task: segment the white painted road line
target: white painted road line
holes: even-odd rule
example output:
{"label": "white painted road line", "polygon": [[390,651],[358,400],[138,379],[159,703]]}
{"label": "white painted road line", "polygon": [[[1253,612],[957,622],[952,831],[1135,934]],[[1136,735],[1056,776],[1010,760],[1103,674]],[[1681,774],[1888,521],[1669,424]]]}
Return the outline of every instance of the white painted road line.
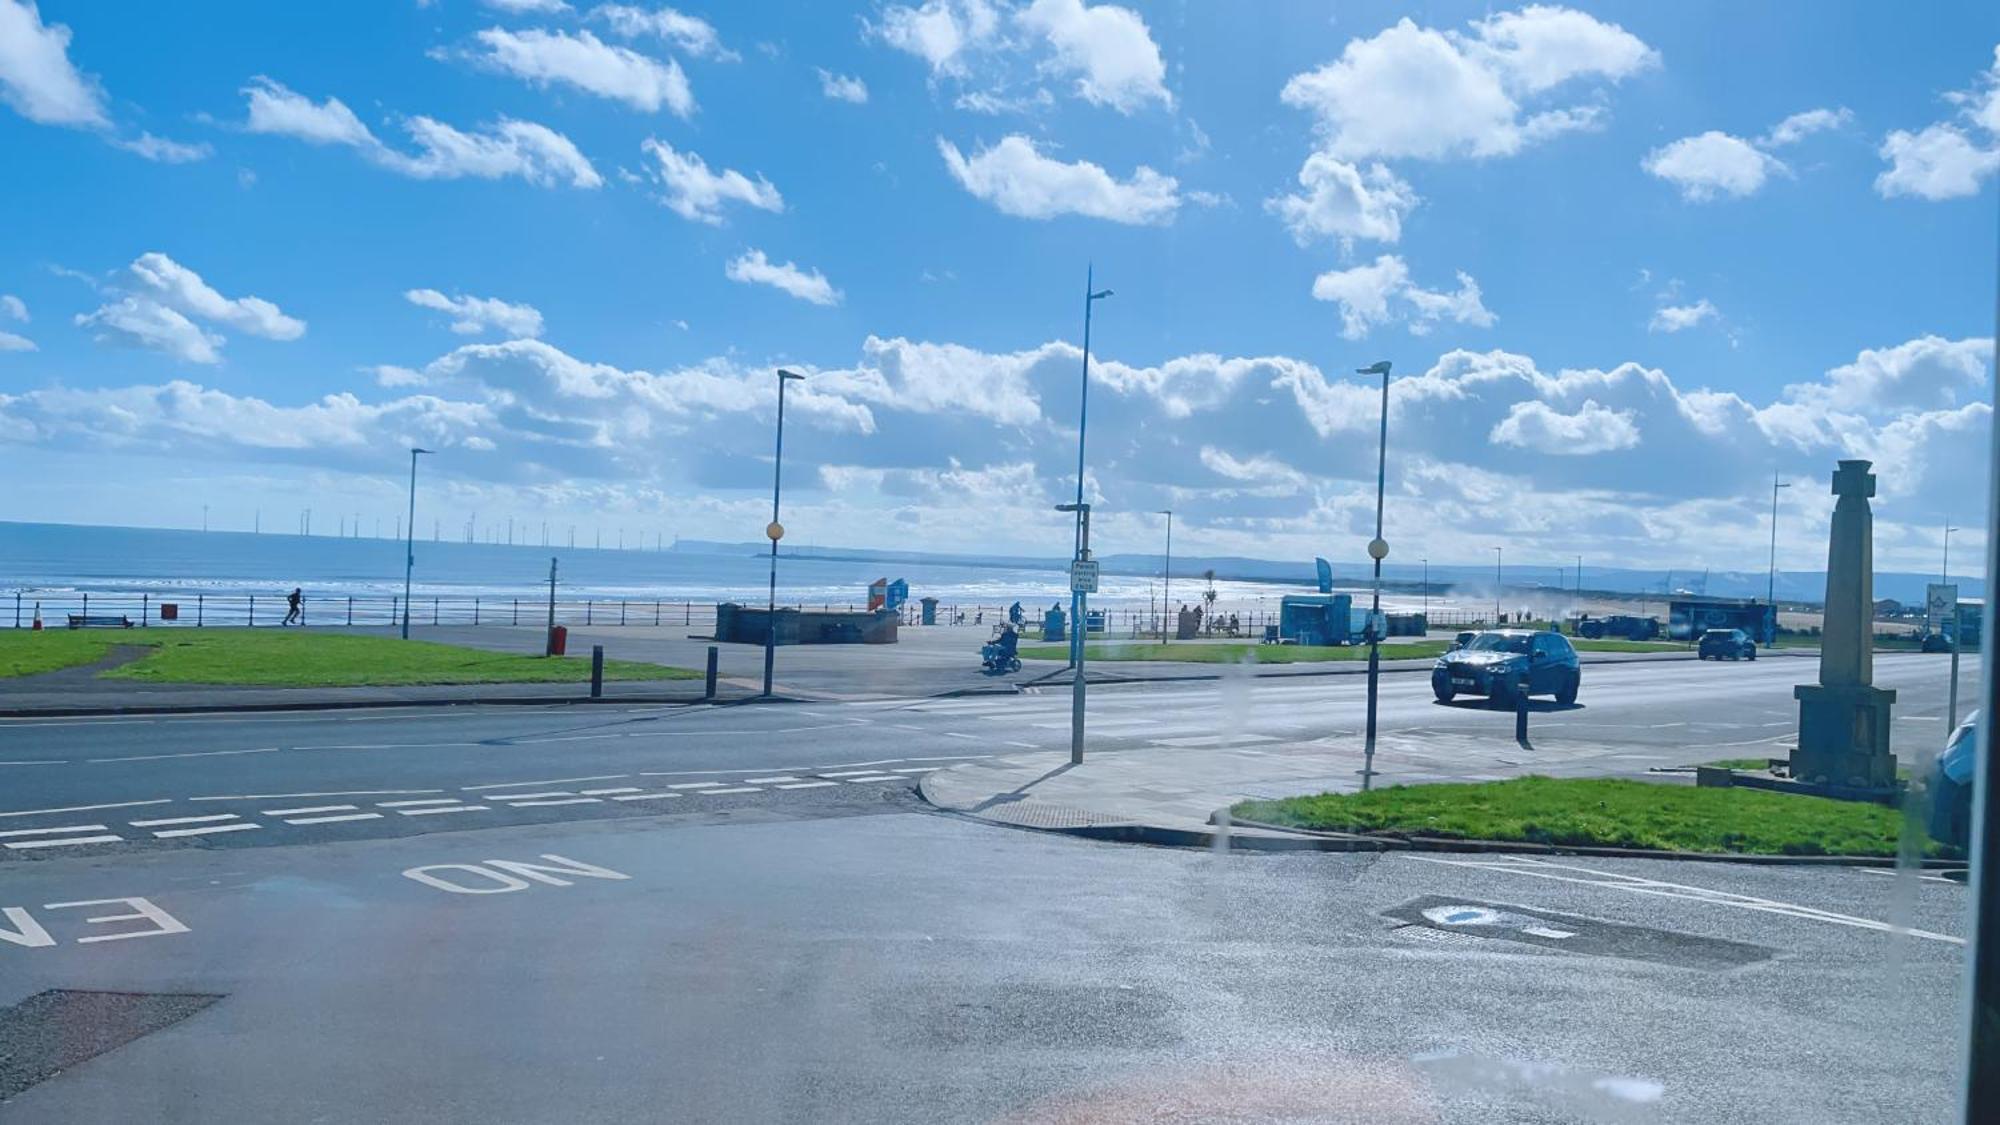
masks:
{"label": "white painted road line", "polygon": [[127,823],[134,827],[148,828],[177,825],[212,823],[239,819],[236,814],[215,814],[211,815],[180,817],[132,821]]}
{"label": "white painted road line", "polygon": [[452,805],[434,807],[398,809],[399,814],[407,816],[416,816],[474,811],[487,811],[491,806],[477,805]]}
{"label": "white painted road line", "polygon": [[215,756],[229,756],[278,752],[278,747],[242,749],[203,752],[175,753],[88,759],[84,760],[93,763],[115,763]]}
{"label": "white painted road line", "polygon": [[772,784],[799,781],[798,777],[786,775],[763,777],[754,777],[742,779],[744,784]]}
{"label": "white painted road line", "polygon": [[[393,789],[385,790],[309,792],[199,796],[187,798],[191,801],[250,801],[321,798],[352,796],[387,796],[410,795],[442,792],[438,789]],[[166,798],[137,804],[167,803]],[[121,807],[117,806],[96,806],[101,807]]]}
{"label": "white painted road line", "polygon": [[171,829],[164,829],[153,833],[158,838],[172,838],[259,829],[260,825],[253,823],[237,823],[213,825],[202,827]]}
{"label": "white painted road line", "polygon": [[356,810],[357,806],[350,804],[341,804],[267,810],[262,810],[264,815],[281,817],[299,815],[306,815],[350,811]]}
{"label": "white painted road line", "polygon": [[633,794],[613,797],[612,799],[618,801],[628,801],[651,800],[682,797],[686,794],[668,792],[642,793]]}
{"label": "white painted road line", "polygon": [[6,842],[5,846],[10,849],[24,849],[46,847],[118,842],[123,842],[122,837],[114,835],[97,835],[93,836],[28,841],[24,840]]}
{"label": "white painted road line", "polygon": [[739,787],[737,788],[718,788],[697,790],[698,795],[715,795],[762,792],[757,787]]}
{"label": "white painted road line", "polygon": [[384,814],[371,812],[362,812],[342,815],[316,816],[287,819],[286,823],[296,825],[310,825],[382,818]]}
{"label": "white painted road line", "polygon": [[596,775],[584,777],[573,777],[557,779],[544,779],[498,783],[491,783],[482,785],[463,787],[464,791],[471,791],[475,792],[488,790],[542,785],[623,779],[630,775],[624,774],[616,775]]}
{"label": "white painted road line", "polygon": [[397,809],[408,807],[414,807],[448,805],[457,804],[461,800],[457,798],[438,798],[434,799],[406,800],[383,802],[378,802],[378,807]]}
{"label": "white painted road line", "polygon": [[810,781],[779,784],[773,787],[782,790],[789,790],[836,786],[839,782],[831,781]]}
{"label": "white painted road line", "polygon": [[514,793],[493,793],[485,794],[482,799],[506,801],[524,801],[566,797],[571,797],[576,794],[566,791],[551,791],[549,792]]}
{"label": "white painted road line", "polygon": [[613,788],[586,789],[577,791],[586,796],[606,796],[620,794],[637,793],[642,791],[639,787],[615,787]]}
{"label": "white painted road line", "polygon": [[540,800],[514,801],[510,807],[518,808],[527,807],[540,807],[570,805],[586,803],[600,803],[600,798],[584,796],[576,796],[567,798]]}
{"label": "white painted road line", "polygon": [[676,790],[697,790],[713,788],[720,785],[720,782],[694,782],[688,783],[669,784],[666,788]]}
{"label": "white painted road line", "polygon": [[842,780],[851,783],[866,784],[887,781],[906,780],[898,774],[877,774],[868,776],[843,778]]}
{"label": "white painted road line", "polygon": [[1213,735],[1158,739],[1150,740],[1151,745],[1178,748],[1192,748],[1279,741],[1275,737],[1248,733],[1239,733],[1228,735]]}
{"label": "white painted road line", "polygon": [[880,774],[880,770],[850,770],[848,771],[837,771],[823,772],[817,775],[826,778],[837,778],[841,779]]}
{"label": "white painted road line", "polygon": [[0,831],[0,838],[36,835],[49,835],[73,832],[103,832],[108,830],[104,824],[71,826],[45,827]]}
{"label": "white painted road line", "polygon": [[904,767],[896,768],[890,771],[897,774],[905,774],[933,772],[941,768],[937,766],[924,766],[922,767]]}
{"label": "white painted road line", "polygon": [[146,806],[171,803],[171,799],[156,799],[80,806],[0,812],[0,818],[6,818],[110,809]]}

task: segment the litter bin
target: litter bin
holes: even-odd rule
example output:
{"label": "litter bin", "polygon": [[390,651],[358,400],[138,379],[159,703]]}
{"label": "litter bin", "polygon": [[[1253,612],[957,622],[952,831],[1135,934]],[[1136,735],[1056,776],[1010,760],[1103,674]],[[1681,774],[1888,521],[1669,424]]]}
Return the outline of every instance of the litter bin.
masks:
{"label": "litter bin", "polygon": [[1066,637],[1066,623],[1065,616],[1059,608],[1052,607],[1044,617],[1043,622],[1044,627],[1043,634],[1044,641],[1063,641]]}
{"label": "litter bin", "polygon": [[548,641],[547,655],[554,656],[566,655],[567,633],[567,626],[555,625],[550,627]]}
{"label": "litter bin", "polygon": [[178,621],[178,603],[160,603],[158,607],[160,620],[164,621]]}
{"label": "litter bin", "polygon": [[1086,615],[1086,632],[1100,633],[1105,631],[1106,624],[1104,610],[1089,610]]}
{"label": "litter bin", "polygon": [[921,607],[921,625],[932,626],[936,625],[936,612],[939,601],[936,597],[925,597],[920,599]]}

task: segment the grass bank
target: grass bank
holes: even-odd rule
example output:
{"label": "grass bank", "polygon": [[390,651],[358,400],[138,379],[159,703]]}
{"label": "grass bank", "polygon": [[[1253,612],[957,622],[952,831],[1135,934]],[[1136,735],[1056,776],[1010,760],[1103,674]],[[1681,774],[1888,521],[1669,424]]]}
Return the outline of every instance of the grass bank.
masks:
{"label": "grass bank", "polygon": [[[195,630],[162,629],[91,632],[0,632],[0,675],[17,676],[93,663],[113,645],[145,645],[155,650],[138,661],[100,673],[102,679],[230,686],[336,687],[586,682],[590,676],[588,657],[545,658],[383,636],[323,633],[300,630],[222,628]],[[606,660],[605,676],[614,680],[691,679],[702,674],[693,670],[628,661]]]}
{"label": "grass bank", "polygon": [[[1243,819],[1323,831],[1376,832],[1456,838],[1713,853],[1895,856],[1902,822],[1901,813],[1883,806],[1738,788],[1701,788],[1619,779],[1560,779],[1528,777],[1498,782],[1399,786],[1357,794],[1334,794],[1241,803],[1231,811]],[[1925,841],[1925,855],[1947,854],[1936,843]]]}
{"label": "grass bank", "polygon": [[[1328,646],[1264,645],[1253,642],[1179,642],[1168,644],[1136,642],[1132,643],[1093,643],[1088,646],[1087,659],[1103,661],[1154,661],[1229,664],[1251,659],[1261,664],[1367,660],[1367,646]],[[1448,647],[1444,641],[1417,641],[1405,643],[1389,643],[1381,645],[1381,660],[1437,657]],[[1018,651],[1022,659],[1067,661],[1067,645],[1023,645]]]}

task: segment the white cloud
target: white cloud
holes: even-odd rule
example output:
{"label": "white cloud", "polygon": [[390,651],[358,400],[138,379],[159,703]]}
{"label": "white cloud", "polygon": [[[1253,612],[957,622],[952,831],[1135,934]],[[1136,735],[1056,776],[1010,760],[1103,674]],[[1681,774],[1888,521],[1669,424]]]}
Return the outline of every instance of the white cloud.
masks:
{"label": "white cloud", "polygon": [[964,69],[963,55],[969,50],[994,38],[1000,27],[1000,14],[988,0],[928,0],[918,8],[892,3],[881,12],[880,23],[869,25],[869,31],[890,46],[916,56],[928,63],[934,74],[962,74]]}
{"label": "white cloud", "polygon": [[1772,174],[1789,174],[1787,166],[1742,139],[1713,129],[1698,135],[1682,138],[1650,152],[1641,163],[1647,173],[1675,184],[1685,199],[1695,202],[1709,201],[1724,195],[1743,197],[1756,193]]}
{"label": "white cloud", "polygon": [[1235,481],[1272,486],[1280,493],[1289,494],[1304,490],[1310,484],[1305,474],[1275,458],[1255,455],[1240,458],[1213,446],[1203,445],[1198,454],[1202,465],[1219,475]]}
{"label": "white cloud", "polygon": [[243,90],[248,100],[246,131],[354,148],[376,165],[416,179],[496,178],[517,177],[541,187],[565,183],[578,188],[597,188],[604,182],[592,165],[565,136],[536,123],[503,118],[479,132],[471,134],[425,116],[410,117],[402,124],[420,150],[413,155],[387,147],[336,97],[317,103],[261,75]]}
{"label": "white cloud", "polygon": [[731,280],[743,283],[768,285],[797,298],[817,305],[830,306],[838,304],[843,299],[841,294],[817,268],[807,272],[791,262],[771,263],[763,251],[753,249],[733,259],[726,265],[725,275]]}
{"label": "white cloud", "polygon": [[1490,441],[1554,455],[1583,456],[1631,448],[1639,444],[1641,435],[1633,422],[1633,411],[1614,411],[1588,399],[1574,414],[1563,413],[1540,401],[1515,403],[1505,418],[1494,426],[1489,435]]}
{"label": "white cloud", "polygon": [[568,32],[531,29],[516,31],[496,27],[480,31],[474,35],[486,53],[472,56],[479,64],[545,87],[559,83],[648,112],[655,112],[664,106],[682,119],[691,116],[697,106],[685,73],[675,60],[660,61],[628,48],[605,44],[589,31]]}
{"label": "white cloud", "polygon": [[490,8],[514,14],[558,14],[569,10],[569,5],[563,0],[479,0],[483,5]]}
{"label": "white cloud", "polygon": [[649,138],[641,144],[642,150],[653,157],[656,165],[654,175],[664,190],[661,203],[688,220],[714,225],[722,223],[724,205],[733,202],[772,212],[781,212],[785,206],[778,189],[760,175],[754,181],[733,168],[715,174],[697,153],[677,151],[668,143]]}
{"label": "white cloud", "polygon": [[828,99],[848,102],[854,104],[865,104],[868,100],[868,89],[864,81],[858,77],[838,75],[820,67],[817,72],[819,77],[823,96]]}
{"label": "white cloud", "polygon": [[0,0],[0,99],[28,120],[47,125],[98,128],[109,127],[105,94],[95,77],[77,71],[67,56],[72,31],[64,24],[43,24],[34,0]]}
{"label": "white cloud", "polygon": [[1355,238],[1394,243],[1400,239],[1402,219],[1419,201],[1411,187],[1377,162],[1365,171],[1320,152],[1308,157],[1297,176],[1304,193],[1270,199],[1265,207],[1282,218],[1301,246],[1323,238],[1350,244]]}
{"label": "white cloud", "polygon": [[111,140],[115,146],[134,153],[146,159],[161,163],[190,163],[205,159],[213,154],[213,147],[205,142],[192,144],[178,142],[157,136],[149,132],[142,132],[133,138]]}
{"label": "white cloud", "polygon": [[1065,162],[1041,155],[1029,139],[1014,133],[968,157],[942,137],[936,142],[951,174],[971,195],[990,203],[1003,213],[1025,218],[1044,219],[1071,214],[1137,225],[1171,222],[1180,202],[1176,180],[1141,164],[1128,180],[1118,180],[1100,166],[1087,161]]}
{"label": "white cloud", "polygon": [[1664,306],[1656,310],[1648,325],[1648,331],[1673,333],[1692,328],[1719,316],[1719,310],[1705,297],[1690,305],[1674,306]]}
{"label": "white cloud", "polygon": [[26,304],[21,298],[12,294],[0,294],[0,314],[13,320],[25,323],[29,321],[30,317]]}
{"label": "white cloud", "polygon": [[1361,339],[1375,326],[1405,319],[1412,334],[1423,335],[1441,320],[1489,328],[1497,318],[1484,306],[1478,282],[1462,271],[1457,274],[1459,290],[1451,293],[1425,290],[1410,281],[1405,260],[1395,255],[1381,255],[1372,264],[1324,273],[1316,278],[1312,288],[1313,298],[1339,304],[1343,322],[1342,335],[1349,339]]}
{"label": "white cloud", "polygon": [[607,24],[614,34],[629,40],[650,36],[670,44],[691,56],[733,61],[740,57],[723,46],[716,29],[706,21],[669,7],[648,10],[626,5],[608,4],[591,9],[590,18]]}
{"label": "white cloud", "polygon": [[419,306],[445,312],[454,318],[450,326],[452,332],[469,335],[477,334],[489,329],[496,329],[510,337],[538,337],[544,328],[542,314],[531,305],[510,303],[499,299],[462,296],[450,297],[436,289],[409,289],[404,295],[406,300]]}
{"label": "white cloud", "polygon": [[1022,27],[1045,38],[1055,54],[1050,69],[1077,74],[1076,90],[1084,100],[1129,114],[1152,100],[1170,108],[1174,100],[1164,85],[1165,65],[1142,17],[1134,10],[1110,4],[1087,7],[1079,0],[1036,0],[1015,16]]}
{"label": "white cloud", "polygon": [[158,351],[186,362],[208,364],[219,363],[224,337],[201,328],[180,312],[156,301],[134,296],[126,296],[108,303],[91,313],[78,315],[74,322],[80,327],[92,329],[98,342]]}
{"label": "white cloud", "polygon": [[1503,156],[1563,132],[1598,125],[1601,116],[1590,107],[1558,107],[1529,115],[1521,101],[1577,79],[1592,78],[1616,82],[1657,64],[1658,54],[1619,26],[1561,7],[1532,6],[1472,23],[1469,34],[1421,27],[1406,18],[1371,38],[1350,40],[1338,60],[1289,79],[1280,96],[1284,103],[1315,114],[1325,153],[1342,160],[1406,157],[1430,159]]}
{"label": "white cloud", "polygon": [[172,309],[273,340],[292,341],[304,335],[307,324],[283,313],[277,305],[258,297],[225,298],[193,271],[161,253],[145,252],[128,267],[134,291]]}
{"label": "white cloud", "polygon": [[1815,133],[1840,128],[1852,120],[1852,112],[1843,106],[1835,109],[1817,108],[1790,115],[1771,129],[1759,142],[1763,147],[1778,147],[1793,144]]}
{"label": "white cloud", "polygon": [[32,340],[14,333],[0,331],[0,352],[22,352],[38,350],[37,346]]}
{"label": "white cloud", "polygon": [[1954,341],[1929,334],[1890,348],[1862,350],[1853,362],[1829,369],[1823,382],[1788,386],[1785,392],[1791,399],[1810,402],[1830,409],[1876,416],[1901,411],[1952,410],[1982,397],[1994,353],[1991,339],[1967,338]]}
{"label": "white cloud", "polygon": [[1879,150],[1880,157],[1891,165],[1876,177],[1874,188],[1885,198],[1908,196],[1934,201],[1974,195],[1980,190],[1982,181],[2000,171],[2000,46],[1994,47],[1994,64],[1976,78],[1972,88],[1948,94],[1945,99],[1960,108],[1955,121],[1937,122],[1917,132],[1896,129],[1886,135]]}

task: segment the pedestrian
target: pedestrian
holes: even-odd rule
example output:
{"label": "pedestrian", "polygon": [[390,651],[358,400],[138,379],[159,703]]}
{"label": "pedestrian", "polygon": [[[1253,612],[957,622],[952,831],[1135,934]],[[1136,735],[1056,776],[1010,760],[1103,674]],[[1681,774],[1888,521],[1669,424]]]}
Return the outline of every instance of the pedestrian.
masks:
{"label": "pedestrian", "polygon": [[303,616],[302,605],[303,601],[302,590],[298,588],[294,588],[287,597],[288,612],[281,624],[287,627],[294,624],[303,625]]}
{"label": "pedestrian", "polygon": [[1194,626],[1194,630],[1197,634],[1201,631],[1204,614],[1202,607],[1196,606],[1193,611]]}
{"label": "pedestrian", "polygon": [[1024,620],[1024,611],[1021,604],[1018,600],[1010,606],[1008,613],[1008,621],[1018,627]]}

